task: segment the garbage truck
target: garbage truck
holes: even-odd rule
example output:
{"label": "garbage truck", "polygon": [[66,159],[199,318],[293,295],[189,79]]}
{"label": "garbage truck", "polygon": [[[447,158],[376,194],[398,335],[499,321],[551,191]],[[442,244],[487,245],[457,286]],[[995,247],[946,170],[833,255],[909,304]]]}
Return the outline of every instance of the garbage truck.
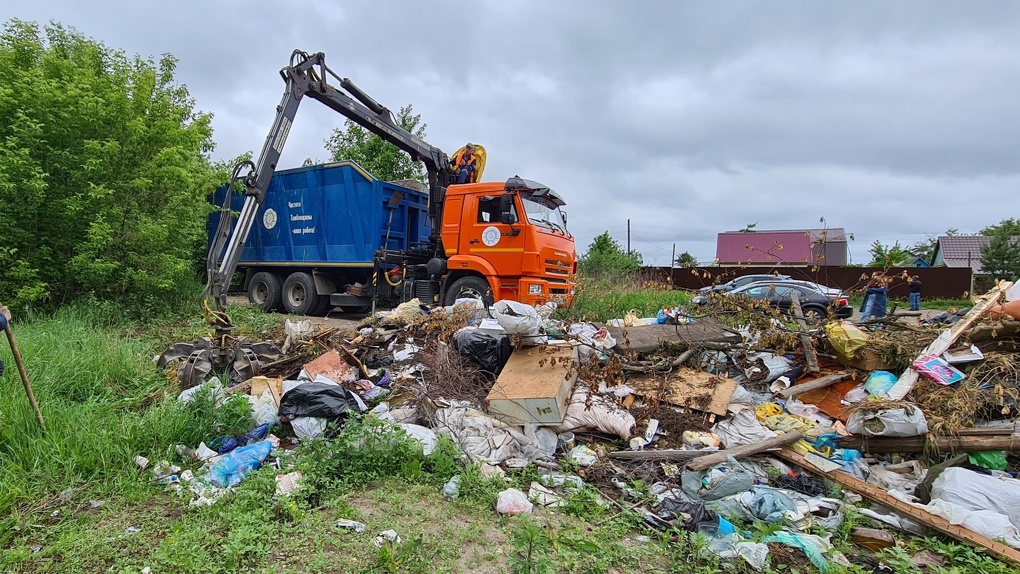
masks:
{"label": "garbage truck", "polygon": [[[177,344],[176,353],[187,355],[188,372],[200,373],[206,363],[219,371],[242,362],[246,372],[258,372],[262,358],[250,340],[231,336],[235,328],[226,312],[227,294],[237,269],[244,269],[245,287],[265,309],[279,306],[292,313],[312,313],[332,304],[361,310],[389,292],[404,301],[416,298],[426,304],[449,304],[466,295],[485,300],[512,299],[531,304],[557,300],[569,303],[573,295],[576,254],[574,239],[567,230],[563,198],[545,184],[515,176],[504,181],[455,184],[455,168],[445,152],[399,126],[390,110],[326,66],[325,54],[293,51],[288,65],[279,71],[286,86],[273,123],[258,158],[238,163],[212,223],[203,310],[215,337],[194,343],[189,350]],[[277,167],[301,101],[313,98],[405,152],[425,166],[428,182],[424,198],[409,189],[378,182],[352,164],[320,166],[278,174]],[[366,251],[375,247],[368,269]]]}
{"label": "garbage truck", "polygon": [[[223,248],[226,253],[213,275],[241,271],[250,301],[266,310],[281,309],[294,314],[316,314],[333,307],[362,313],[382,295],[404,301],[416,298],[427,304],[450,304],[459,297],[476,297],[488,303],[505,298],[536,305],[552,300],[567,304],[572,298],[577,257],[573,238],[567,230],[563,198],[548,186],[516,176],[500,182],[453,184],[453,167],[444,152],[401,128],[389,112],[345,78],[337,83],[357,101],[325,82],[324,55],[294,52],[291,66],[282,70],[289,87],[258,165],[244,178],[245,194],[228,194],[230,186],[221,187],[214,200],[242,215],[230,229],[223,224],[224,209],[210,218],[209,227],[213,249]],[[345,162],[278,171],[274,168],[297,106],[293,103],[297,93],[317,99],[424,162],[429,179],[428,192],[378,180],[355,163]],[[236,235],[220,248],[215,241],[229,229]],[[244,212],[249,202],[255,203],[255,217]]]}

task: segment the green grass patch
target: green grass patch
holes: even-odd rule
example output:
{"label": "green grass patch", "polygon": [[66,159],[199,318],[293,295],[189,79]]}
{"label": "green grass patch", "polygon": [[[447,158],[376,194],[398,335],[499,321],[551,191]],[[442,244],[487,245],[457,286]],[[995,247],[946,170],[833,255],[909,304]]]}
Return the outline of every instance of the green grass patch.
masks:
{"label": "green grass patch", "polygon": [[[935,310],[942,311],[954,311],[972,306],[973,302],[967,299],[921,299],[921,307],[923,311]],[[890,310],[895,303],[898,311],[905,311],[909,310],[909,299],[889,298],[887,306]],[[861,304],[863,300],[863,296],[855,296],[850,298],[849,304],[856,309],[860,309]]]}
{"label": "green grass patch", "polygon": [[0,390],[0,517],[15,507],[50,496],[67,488],[88,487],[113,493],[136,481],[135,455],[167,459],[177,443],[190,445],[250,426],[247,401],[241,396],[228,402],[227,408],[213,408],[213,397],[207,394],[189,405],[176,402],[178,391],[154,365],[151,359],[166,343],[129,324],[115,324],[103,310],[83,303],[60,309],[52,315],[12,325],[35,394],[48,428],[44,434],[38,427],[7,345],[0,345],[0,353],[9,368],[2,376]]}
{"label": "green grass patch", "polygon": [[668,284],[644,281],[631,274],[604,274],[592,277],[578,276],[574,302],[570,307],[558,309],[556,318],[568,321],[578,321],[582,320],[603,322],[613,319],[621,319],[633,308],[639,317],[655,317],[661,308],[689,305],[691,298],[690,292],[675,289]]}

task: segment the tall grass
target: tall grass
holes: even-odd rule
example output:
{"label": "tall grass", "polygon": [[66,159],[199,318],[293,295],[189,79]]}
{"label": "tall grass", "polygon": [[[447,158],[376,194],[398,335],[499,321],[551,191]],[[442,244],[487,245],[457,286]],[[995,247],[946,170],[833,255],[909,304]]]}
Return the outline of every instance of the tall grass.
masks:
{"label": "tall grass", "polygon": [[114,488],[137,472],[132,459],[137,455],[164,456],[177,442],[193,446],[218,430],[209,410],[200,404],[179,404],[175,399],[178,390],[155,368],[151,359],[163,343],[139,333],[129,325],[119,324],[105,310],[85,304],[78,304],[60,309],[51,316],[12,324],[31,384],[48,427],[44,434],[38,427],[6,342],[0,342],[0,354],[9,368],[0,379],[0,518],[14,506],[75,486]]}
{"label": "tall grass", "polygon": [[570,307],[558,309],[557,318],[570,321],[586,320],[603,322],[616,318],[622,318],[633,308],[639,317],[654,317],[662,308],[686,305],[690,303],[691,297],[688,292],[674,289],[669,283],[651,280],[636,273],[604,272],[595,274],[580,275],[576,278],[577,286],[573,303]]}

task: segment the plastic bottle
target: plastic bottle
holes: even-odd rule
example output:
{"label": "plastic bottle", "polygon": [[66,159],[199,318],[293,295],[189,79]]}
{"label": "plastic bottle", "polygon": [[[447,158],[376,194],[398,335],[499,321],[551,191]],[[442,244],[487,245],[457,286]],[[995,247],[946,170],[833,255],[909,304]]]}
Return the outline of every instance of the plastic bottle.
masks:
{"label": "plastic bottle", "polygon": [[461,478],[459,475],[454,475],[445,485],[443,488],[443,497],[447,500],[452,500],[458,497]]}

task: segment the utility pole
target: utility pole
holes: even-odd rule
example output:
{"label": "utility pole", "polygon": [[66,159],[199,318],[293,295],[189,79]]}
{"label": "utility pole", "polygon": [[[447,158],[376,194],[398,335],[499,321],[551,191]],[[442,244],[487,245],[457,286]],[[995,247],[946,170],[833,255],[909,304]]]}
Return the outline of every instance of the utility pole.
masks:
{"label": "utility pole", "polygon": [[676,259],[675,250],[676,246],[673,242],[671,261],[671,268],[672,270],[675,266]]}
{"label": "utility pole", "polygon": [[627,250],[628,256],[631,252],[631,234],[630,219],[628,219],[627,222]]}

